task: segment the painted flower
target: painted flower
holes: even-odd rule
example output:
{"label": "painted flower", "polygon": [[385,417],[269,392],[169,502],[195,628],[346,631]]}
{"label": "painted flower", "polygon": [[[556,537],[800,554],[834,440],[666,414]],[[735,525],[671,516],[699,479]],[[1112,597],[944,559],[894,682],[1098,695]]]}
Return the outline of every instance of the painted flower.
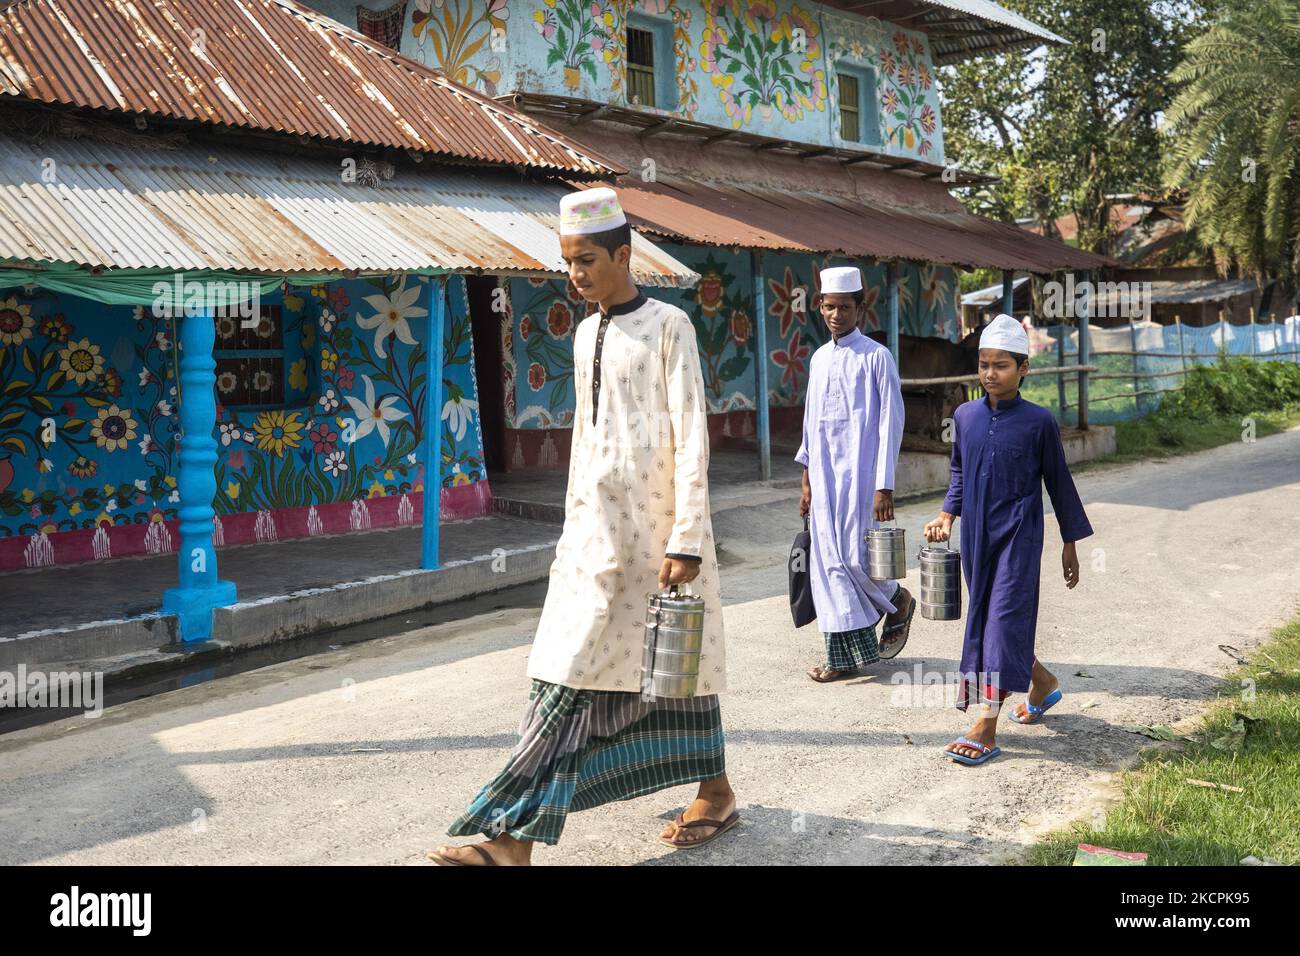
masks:
{"label": "painted flower", "polygon": [[104,373],[101,385],[108,394],[115,397],[120,395],[123,383],[121,375],[114,368],[108,368]]}
{"label": "painted flower", "polygon": [[219,436],[222,446],[228,446],[233,442],[241,441],[242,431],[237,423],[222,423],[219,427]]}
{"label": "painted flower", "polygon": [[165,417],[170,417],[173,412],[172,406],[164,399],[159,399],[156,405],[156,408],[159,415]]}
{"label": "painted flower", "polygon": [[143,368],[139,374],[139,379],[140,387],[144,387],[156,380],[153,375],[153,373],[147,368]]}
{"label": "painted flower", "polygon": [[32,329],[35,323],[31,316],[31,308],[29,304],[19,304],[16,297],[0,300],[0,344],[17,346],[32,336]]}
{"label": "painted flower", "polygon": [[286,450],[296,448],[301,443],[304,425],[298,412],[288,413],[282,410],[272,410],[259,413],[253,425],[257,446],[261,450],[270,452],[277,457],[284,457]]}
{"label": "painted flower", "polygon": [[384,497],[386,493],[384,486],[377,478],[367,489],[367,498],[373,498]]}
{"label": "painted flower", "polygon": [[863,322],[873,330],[880,328],[880,323],[876,311],[876,306],[880,293],[880,286],[871,286],[864,291],[864,297],[862,305]]}
{"label": "painted flower", "polygon": [[365,386],[365,402],[354,396],[345,396],[360,422],[354,433],[354,441],[359,441],[373,430],[377,431],[386,449],[390,438],[390,430],[387,424],[406,418],[408,413],[392,407],[400,400],[398,395],[387,395],[377,402],[373,383],[368,375],[361,375]]}
{"label": "painted flower", "polygon": [[269,371],[263,370],[259,370],[253,375],[252,385],[253,389],[258,392],[266,392],[270,391],[274,383],[273,377]]}
{"label": "painted flower", "polygon": [[169,351],[172,343],[162,331],[156,333],[154,341],[157,348],[161,351]]}
{"label": "painted flower", "polygon": [[881,70],[885,77],[891,77],[897,66],[897,61],[891,50],[881,50],[880,61]]}
{"label": "painted flower", "polygon": [[945,274],[938,268],[932,265],[927,265],[921,269],[920,278],[922,300],[927,311],[932,311],[947,305],[949,288]]}
{"label": "painted flower", "polygon": [[145,456],[155,451],[161,450],[151,435],[146,434],[139,443],[139,448],[142,455]]}
{"label": "painted flower", "polygon": [[231,339],[235,337],[237,333],[237,325],[233,316],[226,315],[219,318],[216,323],[216,334],[219,339]]}
{"label": "painted flower", "polygon": [[535,391],[540,391],[546,383],[546,375],[544,367],[539,363],[534,362],[530,366],[528,372],[528,381],[531,388]]}
{"label": "painted flower", "polygon": [[336,320],[335,314],[328,309],[323,308],[318,317],[318,325],[323,335],[329,335],[333,330]]}
{"label": "painted flower", "polygon": [[65,344],[73,330],[71,325],[67,322],[62,314],[55,314],[42,320],[40,327],[40,332],[51,339]]}
{"label": "painted flower", "polygon": [[38,460],[37,468],[40,473],[45,474],[53,470],[53,464],[51,460],[47,458],[42,458]]}
{"label": "painted flower", "polygon": [[319,397],[318,403],[324,413],[329,414],[339,407],[339,402],[333,388],[327,390]]}
{"label": "painted flower", "polygon": [[331,310],[337,313],[343,312],[350,304],[350,299],[346,288],[341,285],[335,285],[328,290],[327,297]]}
{"label": "painted flower", "polygon": [[572,326],[572,313],[565,303],[557,301],[550,306],[547,317],[547,324],[550,334],[556,338],[561,338],[567,335]]}
{"label": "painted flower", "polygon": [[86,478],[93,477],[97,472],[98,465],[96,460],[83,456],[79,456],[67,466],[67,470],[72,474],[80,478]]}
{"label": "painted flower", "polygon": [[733,310],[730,321],[730,330],[732,338],[738,346],[744,346],[749,340],[751,323],[749,318],[742,310]]}
{"label": "painted flower", "polygon": [[768,285],[772,295],[772,301],[768,308],[768,314],[779,317],[779,336],[783,341],[796,321],[801,324],[806,323],[806,292],[798,282],[795,273],[787,266],[784,271],[783,281],[779,282],[773,278],[768,278]]}
{"label": "painted flower", "polygon": [[457,441],[463,440],[473,414],[478,408],[478,401],[467,399],[463,395],[454,401],[447,401],[443,407],[441,417],[443,421],[448,421]]}
{"label": "painted flower", "polygon": [[893,36],[892,40],[895,48],[900,56],[906,55],[909,48],[909,41],[907,36],[901,31],[896,31]]}
{"label": "painted flower", "polygon": [[701,307],[702,314],[707,318],[712,318],[721,306],[722,302],[724,289],[722,279],[716,271],[710,271],[701,277],[698,287],[698,301]]}
{"label": "painted flower", "polygon": [[345,453],[339,450],[335,450],[326,456],[323,466],[327,473],[334,477],[338,477],[342,472],[348,470],[348,465],[345,459]]}
{"label": "painted flower", "polygon": [[68,512],[70,517],[74,517],[82,511],[82,507],[80,501],[74,501],[69,507]]}
{"label": "painted flower", "polygon": [[257,336],[261,338],[269,338],[273,334],[274,328],[274,323],[268,316],[261,316],[255,329]]}
{"label": "painted flower", "polygon": [[240,469],[244,467],[245,462],[245,458],[243,449],[238,449],[227,454],[226,459],[228,467],[235,469]]}
{"label": "painted flower", "polygon": [[312,444],[313,451],[318,454],[328,454],[334,451],[339,436],[324,423],[320,423],[309,432],[309,440]]}
{"label": "painted flower", "polygon": [[352,370],[345,367],[340,367],[335,376],[335,385],[342,390],[350,389],[353,385],[355,380],[355,374]]}
{"label": "painted flower", "polygon": [[309,350],[313,348],[316,338],[315,328],[311,324],[303,323],[301,330],[301,340],[304,350]]}
{"label": "painted flower", "polygon": [[520,329],[520,336],[523,341],[527,341],[532,331],[532,317],[529,315],[525,315],[521,322]]}
{"label": "painted flower", "polygon": [[115,403],[98,411],[96,421],[91,425],[90,436],[95,439],[98,446],[104,448],[111,453],[117,450],[126,448],[130,441],[136,438],[136,430],[137,424],[128,411],[121,410]]}
{"label": "painted flower", "polygon": [[810,346],[801,343],[801,331],[796,329],[786,349],[774,350],[771,354],[772,361],[779,367],[783,369],[781,384],[788,384],[793,388],[797,388],[799,374],[806,374],[806,367],[804,361],[811,352]]}
{"label": "painted flower", "polygon": [[232,481],[228,483],[225,490],[228,498],[232,501],[237,501],[241,488],[240,484]]}
{"label": "painted flower", "polygon": [[533,26],[549,44],[557,31],[557,25],[556,16],[552,10],[544,10],[538,9],[533,12]]}
{"label": "painted flower", "polygon": [[359,316],[356,321],[361,328],[375,331],[374,348],[379,358],[387,358],[385,344],[389,337],[394,335],[404,344],[413,346],[417,344],[411,333],[408,320],[427,316],[427,310],[414,305],[421,292],[421,286],[417,284],[407,288],[403,277],[391,296],[382,295],[366,296],[365,300],[377,313],[369,318]]}
{"label": "painted flower", "polygon": [[912,86],[914,69],[910,64],[904,62],[899,64],[898,71],[898,81],[901,86]]}
{"label": "painted flower", "polygon": [[227,394],[235,390],[238,384],[238,378],[233,372],[225,371],[220,374],[217,378],[217,388],[223,394]]}
{"label": "painted flower", "polygon": [[924,51],[924,45],[919,37],[911,37],[911,48],[916,55],[921,55]]}
{"label": "painted flower", "polygon": [[924,104],[920,114],[920,122],[922,129],[926,134],[930,134],[934,132],[936,124],[936,118],[933,108],[928,104]]}
{"label": "painted flower", "polygon": [[320,362],[323,371],[333,371],[337,366],[339,357],[338,353],[327,350],[322,350]]}
{"label": "painted flower", "polygon": [[59,350],[60,362],[60,369],[68,379],[80,385],[96,381],[102,373],[104,366],[104,360],[100,353],[100,347],[87,338],[70,344],[65,348]]}
{"label": "painted flower", "polygon": [[923,63],[918,66],[918,79],[922,90],[929,90],[933,83],[933,79],[927,64]]}

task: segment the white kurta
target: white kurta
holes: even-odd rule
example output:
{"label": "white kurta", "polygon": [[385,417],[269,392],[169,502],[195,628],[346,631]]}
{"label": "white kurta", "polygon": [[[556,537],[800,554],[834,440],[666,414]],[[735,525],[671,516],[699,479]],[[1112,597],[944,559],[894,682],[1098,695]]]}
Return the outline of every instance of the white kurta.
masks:
{"label": "white kurta", "polygon": [[[636,309],[609,316],[599,357],[596,352],[602,316],[596,313],[580,322],[574,336],[574,382],[576,401],[564,525],[529,663],[528,676],[576,688],[636,692],[640,690],[647,595],[658,591],[658,576],[665,554],[698,556],[703,561],[699,575],[688,587],[705,599],[704,638],[697,695],[717,694],[726,687],[719,575],[709,512],[707,480],[709,453],[705,395],[694,328],[683,310],[649,298]],[[592,383],[600,359],[600,385],[594,423]]]}

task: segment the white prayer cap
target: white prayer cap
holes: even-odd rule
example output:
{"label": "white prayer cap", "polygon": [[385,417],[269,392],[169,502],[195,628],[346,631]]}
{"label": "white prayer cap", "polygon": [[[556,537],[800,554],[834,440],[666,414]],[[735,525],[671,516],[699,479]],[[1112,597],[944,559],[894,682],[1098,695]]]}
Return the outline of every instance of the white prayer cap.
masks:
{"label": "white prayer cap", "polygon": [[860,269],[850,266],[848,267],[834,267],[825,269],[820,272],[820,290],[822,294],[833,293],[850,293],[862,291],[863,287]]}
{"label": "white prayer cap", "polygon": [[1027,355],[1029,351],[1028,334],[1019,321],[1005,314],[1000,314],[985,327],[980,337],[979,348],[1000,349],[1011,353]]}
{"label": "white prayer cap", "polygon": [[562,197],[560,204],[560,235],[583,235],[607,231],[624,225],[627,221],[614,190],[607,187],[598,187],[568,194]]}

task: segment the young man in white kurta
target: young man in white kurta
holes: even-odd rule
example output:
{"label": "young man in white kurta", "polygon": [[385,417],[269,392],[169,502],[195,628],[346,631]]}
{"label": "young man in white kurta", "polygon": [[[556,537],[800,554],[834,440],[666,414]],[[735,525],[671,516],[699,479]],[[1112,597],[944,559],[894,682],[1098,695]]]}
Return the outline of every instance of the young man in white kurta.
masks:
{"label": "young man in white kurta", "polygon": [[[528,668],[528,676],[576,688],[640,692],[646,597],[655,590],[664,556],[703,562],[698,577],[690,584],[705,600],[704,633],[697,695],[715,695],[726,688],[720,587],[708,502],[707,474],[709,455],[705,395],[694,328],[685,312],[672,305],[642,297],[588,317],[579,324],[574,337],[575,413],[564,526]],[[601,374],[599,392],[592,391],[596,370]]]}

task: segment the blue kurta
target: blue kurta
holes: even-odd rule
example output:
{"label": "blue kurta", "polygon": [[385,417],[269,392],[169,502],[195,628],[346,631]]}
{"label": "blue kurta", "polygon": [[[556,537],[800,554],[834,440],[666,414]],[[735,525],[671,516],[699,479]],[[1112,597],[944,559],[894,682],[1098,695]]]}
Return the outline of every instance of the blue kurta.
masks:
{"label": "blue kurta", "polygon": [[868,574],[864,537],[867,530],[878,526],[873,511],[875,491],[895,488],[895,469],[905,423],[898,371],[889,350],[856,330],[821,346],[812,356],[805,400],[803,439],[795,460],[808,468],[812,495],[810,529],[813,545],[809,562],[809,580],[820,629],[827,634],[868,628],[896,609],[891,601],[897,585],[872,580]]}
{"label": "blue kurta", "polygon": [[[961,517],[960,542],[961,560],[968,588],[969,606],[961,664],[963,677],[1008,693],[1029,690],[1039,598],[1040,566],[1044,540],[1043,486],[1045,482],[1064,543],[1076,541],[1093,534],[1065,460],[1059,429],[1051,411],[1017,396],[992,408],[986,398],[965,403],[955,411],[956,434],[951,459],[951,484],[942,510]],[[966,710],[966,681],[957,707]]]}

